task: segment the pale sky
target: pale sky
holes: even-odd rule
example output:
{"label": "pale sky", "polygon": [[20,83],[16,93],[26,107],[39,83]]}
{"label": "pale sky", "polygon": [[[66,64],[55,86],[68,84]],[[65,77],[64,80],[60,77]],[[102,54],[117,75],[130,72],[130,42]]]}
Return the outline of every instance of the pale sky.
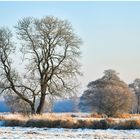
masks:
{"label": "pale sky", "polygon": [[12,29],[14,25],[16,25],[17,21],[23,17],[31,16],[40,18],[48,15],[52,15],[62,19],[66,19],[70,21],[76,33],[81,37],[83,41],[83,45],[81,45],[82,56],[81,61],[82,65],[82,69],[84,76],[80,79],[82,84],[82,89],[83,91],[86,87],[89,81],[95,80],[103,75],[103,71],[107,69],[114,69],[120,73],[121,79],[130,84],[135,78],[140,78],[140,2],[97,2],[93,1],[89,2],[48,2],[50,1],[42,2],[35,2],[31,1],[29,2],[0,2],[0,26],[7,26]]}

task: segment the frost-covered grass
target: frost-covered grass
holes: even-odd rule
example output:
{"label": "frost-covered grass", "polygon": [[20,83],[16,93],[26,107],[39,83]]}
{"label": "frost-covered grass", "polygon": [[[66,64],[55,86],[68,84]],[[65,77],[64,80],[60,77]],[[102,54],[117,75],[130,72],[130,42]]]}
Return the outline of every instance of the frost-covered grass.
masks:
{"label": "frost-covered grass", "polygon": [[24,115],[16,113],[14,114],[0,114],[0,120],[1,120],[0,124],[3,126],[13,126],[32,127],[37,127],[42,128],[40,127],[57,128],[67,128],[76,129],[81,128],[100,129],[140,129],[140,115],[136,114],[123,114],[116,116],[114,117],[116,118],[103,118],[104,115],[93,114],[79,113],[47,113],[40,115]]}
{"label": "frost-covered grass", "polygon": [[75,139],[139,139],[140,137],[140,130],[114,130],[110,129],[104,130],[84,129],[68,129],[58,128],[60,129],[54,128],[33,128],[27,127],[29,128],[21,127],[0,127],[0,139],[54,139]]}

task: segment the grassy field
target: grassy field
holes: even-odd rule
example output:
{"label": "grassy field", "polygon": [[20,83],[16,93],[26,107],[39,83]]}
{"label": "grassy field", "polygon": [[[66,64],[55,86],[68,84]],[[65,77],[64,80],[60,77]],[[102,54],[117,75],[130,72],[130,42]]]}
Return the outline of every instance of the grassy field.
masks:
{"label": "grassy field", "polygon": [[13,126],[32,127],[37,127],[42,128],[40,127],[57,128],[70,128],[75,129],[80,128],[99,129],[109,129],[107,128],[114,129],[140,129],[140,115],[138,114],[123,114],[117,115],[114,117],[106,117],[103,115],[95,114],[75,113],[47,113],[40,115],[25,115],[16,113],[14,114],[0,114],[0,121],[1,121],[3,126]]}

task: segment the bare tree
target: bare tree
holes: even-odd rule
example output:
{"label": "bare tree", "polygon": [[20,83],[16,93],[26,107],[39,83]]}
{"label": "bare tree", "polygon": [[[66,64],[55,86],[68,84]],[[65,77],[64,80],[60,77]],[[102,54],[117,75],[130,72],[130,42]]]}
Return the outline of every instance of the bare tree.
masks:
{"label": "bare tree", "polygon": [[135,108],[136,106],[136,113],[140,113],[140,79],[138,78],[136,78],[133,83],[129,84],[129,86],[132,90],[136,96],[137,98],[136,102],[137,101]]}
{"label": "bare tree", "polygon": [[87,87],[89,87],[88,88],[81,97],[80,100],[80,108],[84,111],[93,111],[99,113],[103,113],[109,116],[112,116],[116,114],[117,113],[121,113],[130,112],[132,109],[133,102],[135,98],[134,94],[131,91],[126,84],[122,81],[120,79],[117,75],[117,73],[113,70],[107,70],[106,69],[105,74],[102,78],[95,81],[90,82]]}
{"label": "bare tree", "polygon": [[[53,17],[47,17],[40,19],[28,18],[24,18],[19,21],[16,27],[18,37],[22,42],[22,46],[21,51],[23,54],[25,63],[26,61],[26,68],[25,66],[26,71],[24,76],[20,76],[19,81],[16,77],[17,82],[13,82],[8,76],[12,71],[9,70],[7,74],[5,70],[6,81],[7,80],[13,85],[9,88],[15,93],[22,99],[28,103],[33,108],[33,112],[42,113],[45,101],[45,97],[48,95],[64,97],[62,96],[69,96],[75,93],[78,85],[77,80],[77,75],[81,74],[79,70],[80,66],[78,59],[80,55],[80,50],[79,46],[81,43],[81,41],[74,33],[70,23],[67,21],[63,20]],[[39,103],[35,112],[35,104],[36,100],[39,100]],[[5,63],[2,63],[5,69]],[[9,45],[8,48],[12,48]],[[12,68],[9,65],[8,68]],[[2,48],[2,53],[4,51]]]}

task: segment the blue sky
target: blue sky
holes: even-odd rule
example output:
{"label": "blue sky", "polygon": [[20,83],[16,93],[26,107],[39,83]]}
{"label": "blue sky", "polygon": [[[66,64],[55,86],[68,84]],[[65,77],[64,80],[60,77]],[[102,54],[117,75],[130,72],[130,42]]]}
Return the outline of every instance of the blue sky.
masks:
{"label": "blue sky", "polygon": [[69,20],[72,24],[75,31],[82,39],[84,43],[81,46],[82,56],[81,60],[82,66],[82,71],[84,72],[84,76],[80,79],[82,83],[82,88],[83,90],[89,81],[95,80],[103,75],[103,71],[107,69],[114,69],[120,73],[120,78],[128,83],[132,82],[135,78],[140,77],[140,2],[97,2],[93,1],[89,2],[48,2],[50,1],[42,2],[35,2],[32,1],[28,2],[0,2],[0,26],[7,26],[12,29],[14,25],[16,25],[17,21],[23,17],[31,16],[40,18],[47,15],[52,15],[60,18]]}

